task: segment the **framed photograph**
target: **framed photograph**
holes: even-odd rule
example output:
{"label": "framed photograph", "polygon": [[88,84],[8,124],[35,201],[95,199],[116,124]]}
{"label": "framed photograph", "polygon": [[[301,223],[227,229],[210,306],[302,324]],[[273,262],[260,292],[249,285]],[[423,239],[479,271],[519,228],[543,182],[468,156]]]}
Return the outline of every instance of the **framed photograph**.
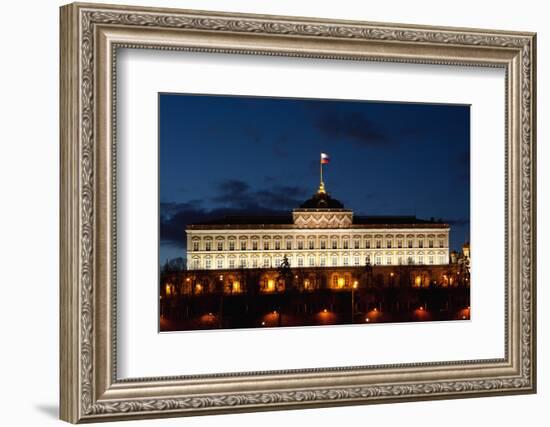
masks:
{"label": "framed photograph", "polygon": [[61,418],[71,423],[525,393],[536,391],[535,278],[535,33],[526,33],[103,5],[73,4],[61,7],[61,278],[60,347]]}

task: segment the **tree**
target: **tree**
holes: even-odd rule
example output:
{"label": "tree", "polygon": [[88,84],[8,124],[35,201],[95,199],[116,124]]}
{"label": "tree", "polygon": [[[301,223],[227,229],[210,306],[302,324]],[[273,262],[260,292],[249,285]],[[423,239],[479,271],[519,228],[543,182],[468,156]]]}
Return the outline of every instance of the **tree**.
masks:
{"label": "tree", "polygon": [[285,286],[285,290],[289,290],[294,289],[294,276],[290,266],[290,263],[287,256],[285,255],[281,264],[278,266],[277,271],[278,273],[277,282],[284,281]]}
{"label": "tree", "polygon": [[373,269],[369,258],[366,258],[365,262],[364,273],[365,277],[366,287],[370,287],[372,284],[372,279]]}
{"label": "tree", "polygon": [[181,272],[186,270],[186,263],[185,259],[181,257],[177,257],[166,261],[162,268],[161,269],[161,273],[174,273]]}

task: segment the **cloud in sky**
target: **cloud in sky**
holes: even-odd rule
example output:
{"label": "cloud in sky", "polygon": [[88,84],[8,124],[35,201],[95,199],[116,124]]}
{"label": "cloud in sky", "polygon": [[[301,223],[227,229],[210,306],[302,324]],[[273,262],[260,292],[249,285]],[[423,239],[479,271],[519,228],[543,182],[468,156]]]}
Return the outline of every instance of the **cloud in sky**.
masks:
{"label": "cloud in sky", "polygon": [[356,111],[344,111],[325,109],[316,114],[315,124],[319,131],[331,138],[336,139],[346,139],[358,145],[368,147],[380,147],[388,144],[392,144],[394,141],[382,127],[377,125],[363,113]]}
{"label": "cloud in sky", "polygon": [[222,218],[226,216],[255,215],[288,215],[292,208],[299,206],[307,197],[306,191],[298,186],[277,185],[267,189],[255,190],[246,182],[236,179],[227,179],[216,184],[215,195],[210,201],[214,203],[213,207],[205,208],[202,200],[195,199],[180,203],[168,202],[160,202],[160,229],[161,243],[168,244],[185,249],[185,229],[187,225]]}
{"label": "cloud in sky", "polygon": [[254,211],[260,209],[271,209],[275,206],[282,210],[292,209],[301,203],[307,193],[305,189],[299,186],[287,185],[277,185],[267,189],[257,190],[252,189],[249,184],[241,180],[233,179],[229,179],[223,181],[218,184],[216,194],[212,199],[212,201],[225,207],[241,209],[242,208],[248,208]]}

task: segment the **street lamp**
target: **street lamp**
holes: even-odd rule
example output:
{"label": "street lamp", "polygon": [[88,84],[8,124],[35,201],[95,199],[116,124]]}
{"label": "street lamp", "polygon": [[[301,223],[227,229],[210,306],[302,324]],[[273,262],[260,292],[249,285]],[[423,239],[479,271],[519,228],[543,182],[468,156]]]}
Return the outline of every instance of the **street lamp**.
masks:
{"label": "street lamp", "polygon": [[354,318],[354,309],[355,305],[354,298],[355,288],[356,290],[358,286],[358,282],[359,281],[355,280],[352,287],[351,294],[351,321],[353,324]]}

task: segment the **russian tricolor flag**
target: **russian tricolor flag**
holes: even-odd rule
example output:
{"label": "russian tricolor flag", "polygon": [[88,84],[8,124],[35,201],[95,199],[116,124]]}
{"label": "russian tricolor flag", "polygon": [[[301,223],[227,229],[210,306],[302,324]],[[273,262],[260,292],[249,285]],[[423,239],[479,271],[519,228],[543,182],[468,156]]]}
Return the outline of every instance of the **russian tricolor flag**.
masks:
{"label": "russian tricolor flag", "polygon": [[320,160],[321,164],[328,164],[330,159],[327,153],[321,153],[321,157]]}

